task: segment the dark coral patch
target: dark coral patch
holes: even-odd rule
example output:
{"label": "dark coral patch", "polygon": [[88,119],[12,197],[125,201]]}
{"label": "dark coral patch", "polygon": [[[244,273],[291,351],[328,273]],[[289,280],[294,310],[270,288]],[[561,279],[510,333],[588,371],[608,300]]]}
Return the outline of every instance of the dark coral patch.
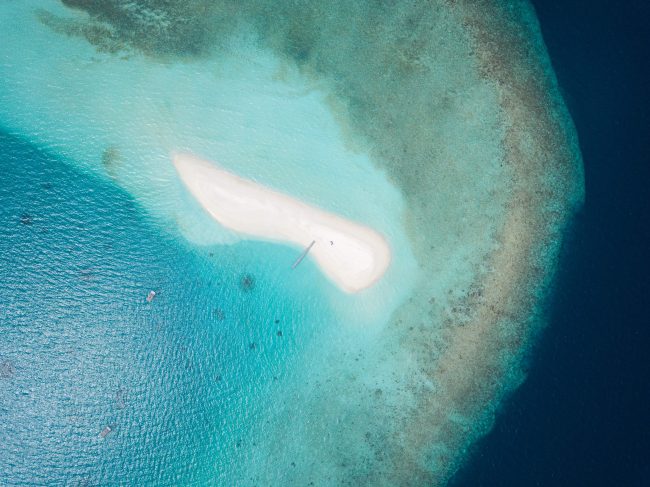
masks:
{"label": "dark coral patch", "polygon": [[28,213],[23,213],[20,218],[20,222],[21,224],[29,226],[33,224],[34,219],[33,215],[32,215]]}
{"label": "dark coral patch", "polygon": [[12,377],[15,373],[15,368],[13,364],[8,360],[4,360],[0,365],[0,378],[7,379]]}
{"label": "dark coral patch", "polygon": [[250,274],[246,274],[241,277],[240,281],[240,285],[243,290],[247,292],[251,291],[254,289],[255,285],[255,277]]}

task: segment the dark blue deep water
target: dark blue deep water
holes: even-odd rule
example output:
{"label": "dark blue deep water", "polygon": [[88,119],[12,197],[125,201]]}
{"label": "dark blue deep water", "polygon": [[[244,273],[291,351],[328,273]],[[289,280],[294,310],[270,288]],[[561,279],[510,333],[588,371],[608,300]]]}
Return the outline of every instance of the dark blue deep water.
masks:
{"label": "dark blue deep water", "polygon": [[648,108],[650,85],[648,24],[650,20],[650,8],[648,2],[632,1],[615,2],[570,0],[561,2],[536,0],[535,4],[547,46],[580,138],[586,172],[586,202],[566,243],[555,301],[551,305],[551,322],[533,356],[527,381],[509,399],[490,434],[477,445],[472,460],[455,476],[454,486],[650,486],[650,430],[648,416],[650,409],[650,269],[647,263],[650,251],[650,118]]}

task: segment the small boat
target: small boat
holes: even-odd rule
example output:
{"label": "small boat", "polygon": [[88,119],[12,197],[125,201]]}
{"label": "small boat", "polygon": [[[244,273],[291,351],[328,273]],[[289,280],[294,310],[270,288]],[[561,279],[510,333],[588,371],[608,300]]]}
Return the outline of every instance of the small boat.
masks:
{"label": "small boat", "polygon": [[99,436],[102,438],[105,438],[112,430],[113,429],[109,426],[107,426],[100,432]]}
{"label": "small boat", "polygon": [[294,269],[300,264],[307,255],[316,242],[314,239],[305,249],[303,252],[296,260],[292,265],[291,268]]}
{"label": "small boat", "polygon": [[152,302],[152,301],[156,295],[156,292],[152,290],[151,290],[148,295],[146,299],[146,300],[148,303]]}

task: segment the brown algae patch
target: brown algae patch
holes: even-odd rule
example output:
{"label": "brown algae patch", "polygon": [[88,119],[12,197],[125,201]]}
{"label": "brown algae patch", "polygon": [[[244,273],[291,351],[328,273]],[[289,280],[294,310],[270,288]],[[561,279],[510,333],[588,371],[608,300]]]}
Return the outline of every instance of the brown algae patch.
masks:
{"label": "brown algae patch", "polygon": [[72,37],[76,37],[84,39],[95,47],[99,53],[117,54],[129,51],[129,47],[110,24],[105,23],[88,19],[83,20],[70,18],[65,18],[55,15],[48,11],[43,9],[39,9],[35,13],[38,20],[44,25],[59,33]]}
{"label": "brown algae patch", "polygon": [[[459,466],[470,443],[488,430],[501,397],[523,380],[525,352],[544,322],[543,310],[564,230],[583,198],[581,163],[574,129],[559,94],[532,9],[527,2],[468,1],[404,2],[267,2],[147,1],[130,8],[133,2],[98,2],[66,0],[62,3],[87,10],[93,23],[106,26],[110,46],[125,45],[154,59],[189,59],[220,54],[218,46],[241,25],[256,32],[260,42],[325,88],[350,145],[365,150],[400,190],[407,202],[404,222],[419,268],[417,288],[379,332],[341,329],[339,337],[323,336],[307,355],[299,381],[278,391],[285,409],[270,412],[265,437],[232,459],[241,467],[241,485],[303,484],[328,485],[441,485]],[[61,26],[50,19],[53,28],[84,37],[99,47],[80,26]],[[104,153],[107,169],[118,155]]]}
{"label": "brown algae patch", "polygon": [[106,172],[109,177],[116,180],[120,168],[123,163],[123,159],[120,150],[115,146],[109,146],[102,152],[101,159],[102,166]]}
{"label": "brown algae patch", "polygon": [[[213,44],[214,37],[223,38],[231,34],[239,16],[239,9],[236,2],[216,2],[203,0],[171,1],[128,1],[62,0],[63,4],[71,8],[84,11],[89,14],[89,18],[76,23],[72,34],[82,33],[101,52],[107,41],[116,37],[120,39],[120,45],[148,56],[159,58],[180,58],[189,59],[205,55]],[[111,26],[110,34],[86,36],[85,31],[93,31],[106,24]]]}

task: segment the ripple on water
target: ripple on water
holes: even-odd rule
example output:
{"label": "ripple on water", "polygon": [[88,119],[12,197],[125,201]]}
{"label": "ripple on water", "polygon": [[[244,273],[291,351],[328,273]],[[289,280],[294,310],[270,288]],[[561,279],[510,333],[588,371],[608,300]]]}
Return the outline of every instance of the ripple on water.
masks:
{"label": "ripple on water", "polygon": [[[52,162],[24,175],[14,157],[12,177],[2,187],[1,254],[10,285],[0,290],[9,340],[0,345],[0,358],[14,364],[3,431],[44,453],[27,467],[17,448],[5,453],[6,475],[49,482],[72,451],[75,475],[110,482],[119,473],[159,483],[322,484],[427,485],[444,483],[462,461],[469,444],[488,429],[502,394],[523,380],[521,358],[543,322],[543,309],[564,228],[583,195],[581,163],[573,127],[560,98],[531,7],[524,2],[445,2],[399,3],[388,9],[371,2],[335,2],[323,10],[312,3],[224,2],[149,2],[147,7],[113,8],[111,2],[63,1],[89,11],[90,17],[58,7],[32,18],[31,39],[24,39],[14,25],[7,25],[7,39],[36,43],[42,38],[59,45],[50,58],[69,51],[59,65],[29,53],[4,73],[0,98],[1,121],[34,142],[68,156],[68,161],[125,187],[138,204]],[[247,175],[379,228],[402,254],[377,290],[356,298],[338,296],[309,264],[290,275],[281,262],[293,262],[296,250],[249,242],[209,250],[178,240],[179,232],[194,242],[231,242],[179,190],[165,159],[177,148],[220,154]],[[143,224],[143,208],[170,231],[164,234]],[[21,160],[44,157],[10,139]],[[165,289],[147,308],[142,301],[151,287]],[[43,84],[35,70],[70,82]],[[116,427],[103,443],[96,438],[107,424]],[[58,124],[72,117],[63,136]],[[331,200],[333,187],[346,204]]]}

